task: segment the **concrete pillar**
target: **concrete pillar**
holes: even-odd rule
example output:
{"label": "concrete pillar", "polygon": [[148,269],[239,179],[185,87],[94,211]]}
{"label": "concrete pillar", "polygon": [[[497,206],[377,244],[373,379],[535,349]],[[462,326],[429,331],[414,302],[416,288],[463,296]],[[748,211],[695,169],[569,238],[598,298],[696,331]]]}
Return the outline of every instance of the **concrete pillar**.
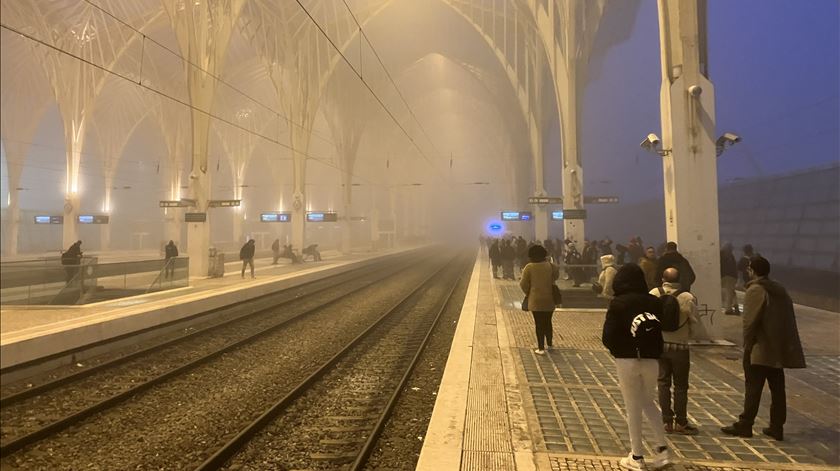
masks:
{"label": "concrete pillar", "polygon": [[79,166],[83,148],[85,131],[86,127],[84,118],[77,118],[69,121],[65,120],[66,169],[66,184],[63,211],[64,218],[62,244],[65,249],[78,240],[78,217],[80,210]]}
{"label": "concrete pillar", "polygon": [[378,208],[373,207],[370,212],[369,220],[370,227],[371,249],[375,250],[379,247],[380,235],[379,233],[380,229],[380,214]]}
{"label": "concrete pillar", "polygon": [[[715,131],[714,87],[706,76],[706,0],[659,0],[662,77],[661,97],[662,147],[666,153],[663,159],[663,167],[667,239],[677,243],[679,250],[691,263],[698,278],[692,288],[700,304],[711,310],[719,310],[721,301],[721,292],[719,258],[719,233]],[[719,339],[722,335],[706,323],[709,317],[703,317],[705,330],[701,335]]]}
{"label": "concrete pillar", "polygon": [[9,200],[7,230],[3,242],[3,253],[8,256],[12,256],[17,255],[18,251],[19,227],[20,222],[19,205],[19,191],[17,190],[18,184],[9,184]]}
{"label": "concrete pillar", "polygon": [[[534,196],[547,196],[544,187],[544,162],[542,148],[542,138],[539,126],[532,115],[529,119],[529,131],[534,173]],[[536,239],[541,241],[548,238],[548,214],[544,207],[536,205],[532,205],[533,218],[534,224],[534,232]]]}
{"label": "concrete pillar", "polygon": [[243,239],[244,233],[243,234],[244,219],[245,215],[244,208],[238,207],[234,208],[234,212],[231,225],[232,229],[232,239],[236,244],[240,244],[244,243]]}
{"label": "concrete pillar", "polygon": [[[188,210],[192,212],[203,212],[207,214],[206,222],[193,222],[187,223],[187,253],[190,259],[189,264],[189,273],[191,277],[200,276],[207,276],[209,263],[210,231],[210,216],[208,209],[210,186],[210,175],[208,171],[207,160],[209,125],[209,116],[194,109],[190,111],[192,116],[192,167],[188,182],[190,198],[196,201],[196,205]],[[200,103],[199,110],[209,106],[208,101],[212,100],[212,91],[205,89],[206,93],[193,96],[193,105]],[[197,74],[188,74],[192,77]]]}
{"label": "concrete pillar", "polygon": [[100,225],[100,250],[105,251],[110,250],[111,240],[111,224],[109,220],[109,224],[104,224]]}

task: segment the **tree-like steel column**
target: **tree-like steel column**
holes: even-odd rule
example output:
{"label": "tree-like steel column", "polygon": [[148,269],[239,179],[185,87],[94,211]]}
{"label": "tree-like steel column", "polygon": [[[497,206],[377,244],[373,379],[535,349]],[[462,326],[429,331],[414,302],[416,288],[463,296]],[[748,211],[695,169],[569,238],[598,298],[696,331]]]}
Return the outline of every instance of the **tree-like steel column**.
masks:
{"label": "tree-like steel column", "polygon": [[[692,288],[699,302],[713,311],[720,308],[721,299],[717,173],[715,142],[714,86],[707,77],[706,0],[658,0],[659,14],[662,70],[661,105],[663,159],[663,167],[667,239],[677,243],[679,250],[691,263],[698,278]],[[708,322],[708,317],[703,317],[704,336],[715,338],[721,335]]]}

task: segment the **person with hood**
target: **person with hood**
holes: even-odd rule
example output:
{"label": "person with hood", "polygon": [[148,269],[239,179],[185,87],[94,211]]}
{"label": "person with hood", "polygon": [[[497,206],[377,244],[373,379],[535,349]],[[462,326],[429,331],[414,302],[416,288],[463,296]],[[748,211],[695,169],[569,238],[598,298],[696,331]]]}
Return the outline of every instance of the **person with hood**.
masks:
{"label": "person with hood", "polygon": [[658,262],[655,250],[653,246],[650,246],[645,249],[644,256],[637,260],[636,261],[642,269],[644,273],[646,282],[649,289],[652,289],[659,286],[659,280],[656,279],[657,265]]}
{"label": "person with hood", "polygon": [[677,244],[674,242],[667,242],[665,249],[665,253],[660,257],[658,261],[656,277],[657,283],[662,279],[663,272],[668,268],[672,267],[677,269],[680,275],[679,282],[683,290],[690,291],[693,284],[696,279],[695,273],[688,260],[681,254],[677,251]]}
{"label": "person with hood", "polygon": [[81,249],[82,240],[78,240],[69,247],[61,256],[61,264],[65,266],[66,283],[70,283],[79,271],[79,270],[83,256]]}
{"label": "person with hood", "polygon": [[613,298],[614,294],[613,288],[614,278],[617,272],[617,269],[615,264],[614,255],[604,255],[600,257],[602,268],[600,273],[598,282],[602,289],[600,294],[598,295],[609,300]]}
{"label": "person with hood", "polygon": [[534,318],[538,347],[534,352],[540,355],[545,354],[546,347],[550,350],[553,346],[552,323],[552,317],[555,306],[553,283],[559,278],[559,267],[546,260],[548,254],[545,248],[539,245],[532,245],[528,251],[529,262],[523,269],[520,287],[528,298],[528,309],[532,314]]}
{"label": "person with hood", "polygon": [[771,399],[769,427],[763,429],[762,433],[779,441],[783,441],[783,429],[786,419],[786,400],[784,368],[805,368],[806,364],[797,327],[792,301],[785,288],[779,283],[768,278],[771,264],[758,254],[752,258],[748,269],[751,280],[746,286],[743,317],[744,353],[743,362],[745,382],[744,408],[736,423],[721,429],[725,434],[748,438],[752,436],[752,427],[758,411],[765,382],[769,384]]}
{"label": "person with hood", "polygon": [[241,276],[244,280],[246,266],[250,265],[251,277],[255,279],[254,266],[255,246],[255,242],[252,238],[243,245],[240,251],[240,259],[243,263],[241,272]]}
{"label": "person with hood", "polygon": [[727,242],[723,244],[720,253],[720,265],[722,305],[726,315],[740,315],[735,291],[738,275],[737,265],[731,244]]}
{"label": "person with hood", "polygon": [[175,268],[175,263],[174,259],[178,257],[179,253],[177,248],[173,240],[170,240],[168,244],[165,247],[165,279],[169,279],[173,277]]}
{"label": "person with hood", "polygon": [[489,256],[491,264],[493,277],[499,279],[498,270],[502,263],[501,249],[500,249],[498,240],[494,240],[490,246],[489,251]]}
{"label": "person with hood", "polygon": [[[603,327],[602,341],[615,359],[618,380],[625,406],[631,446],[631,452],[619,462],[621,468],[631,470],[657,469],[670,464],[670,456],[663,427],[660,425],[661,415],[655,401],[660,358],[663,350],[663,339],[658,317],[662,315],[661,301],[649,293],[641,268],[635,264],[626,264],[619,269],[613,281],[614,296],[609,305]],[[642,415],[647,418],[654,435],[654,457],[649,461],[645,461],[642,440]]]}

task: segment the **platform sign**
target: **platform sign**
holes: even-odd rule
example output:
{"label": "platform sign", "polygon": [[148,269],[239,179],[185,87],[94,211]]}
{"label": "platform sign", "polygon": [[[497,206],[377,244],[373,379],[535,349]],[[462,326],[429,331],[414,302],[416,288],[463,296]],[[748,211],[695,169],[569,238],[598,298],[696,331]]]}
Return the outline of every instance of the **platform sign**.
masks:
{"label": "platform sign", "polygon": [[271,212],[265,212],[260,214],[260,218],[261,222],[266,222],[283,223],[290,222],[291,218],[291,213]]}
{"label": "platform sign", "polygon": [[333,212],[306,212],[306,222],[336,222],[338,219],[337,213]]}
{"label": "platform sign", "polygon": [[185,213],[185,222],[206,222],[206,213]]}
{"label": "platform sign", "polygon": [[192,206],[187,202],[177,200],[160,200],[159,203],[159,207],[164,208],[181,207],[185,207]]}
{"label": "platform sign", "polygon": [[564,198],[560,197],[534,196],[533,196],[528,198],[528,203],[531,204],[545,205],[546,204],[562,204]]}
{"label": "platform sign", "polygon": [[619,203],[619,196],[584,196],[584,204],[615,204]]}
{"label": "platform sign", "polygon": [[207,203],[209,207],[239,207],[242,201],[238,199],[232,200],[211,200]]}
{"label": "platform sign", "polygon": [[556,220],[554,221],[563,220],[564,218],[564,211],[562,210],[551,211],[551,220]]}
{"label": "platform sign", "polygon": [[504,211],[502,212],[501,213],[501,217],[503,221],[518,221],[521,214],[517,211]]}
{"label": "platform sign", "polygon": [[34,218],[34,224],[63,224],[63,216],[36,215]]}
{"label": "platform sign", "polygon": [[109,224],[109,215],[78,215],[78,222],[82,224]]}
{"label": "platform sign", "polygon": [[582,209],[563,209],[563,218],[568,220],[575,219],[582,220],[587,218],[586,210]]}

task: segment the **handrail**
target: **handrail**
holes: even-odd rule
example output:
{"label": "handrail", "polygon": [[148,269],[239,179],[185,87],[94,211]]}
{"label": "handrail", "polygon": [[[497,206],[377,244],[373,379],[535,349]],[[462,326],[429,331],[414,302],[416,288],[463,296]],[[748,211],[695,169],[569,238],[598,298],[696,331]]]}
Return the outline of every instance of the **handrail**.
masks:
{"label": "handrail", "polygon": [[165,272],[170,265],[174,263],[175,257],[171,257],[173,258],[166,259],[163,266],[155,278],[148,287],[145,292],[147,294],[152,291],[153,287],[157,283],[160,288],[162,286],[161,277]]}

